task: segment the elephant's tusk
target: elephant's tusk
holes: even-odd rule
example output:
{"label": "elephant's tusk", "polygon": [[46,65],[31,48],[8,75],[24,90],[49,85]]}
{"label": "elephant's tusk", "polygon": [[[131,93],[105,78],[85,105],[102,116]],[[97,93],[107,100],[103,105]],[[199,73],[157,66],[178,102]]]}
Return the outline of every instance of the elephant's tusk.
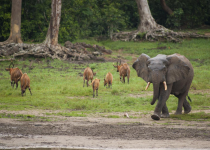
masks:
{"label": "elephant's tusk", "polygon": [[146,90],[147,90],[150,84],[150,83],[149,81],[145,89]]}
{"label": "elephant's tusk", "polygon": [[165,90],[167,90],[167,86],[166,81],[163,82]]}

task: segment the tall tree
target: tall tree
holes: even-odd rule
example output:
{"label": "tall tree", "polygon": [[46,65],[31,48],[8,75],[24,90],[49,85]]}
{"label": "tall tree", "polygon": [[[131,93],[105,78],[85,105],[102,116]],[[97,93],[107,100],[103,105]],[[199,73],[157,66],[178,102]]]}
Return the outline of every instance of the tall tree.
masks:
{"label": "tall tree", "polygon": [[10,34],[9,38],[4,42],[8,43],[6,42],[13,43],[11,42],[18,43],[23,43],[21,37],[21,14],[22,0],[12,0],[11,18],[10,29]]}
{"label": "tall tree", "polygon": [[[147,0],[134,0],[136,1],[138,10],[140,23],[139,22],[138,28],[137,30],[130,32],[122,32],[114,34],[113,39],[116,40],[124,40],[122,41],[136,40],[136,38],[139,34],[140,33],[146,34],[146,40],[149,34],[153,41],[154,36],[153,32],[153,31],[166,29],[166,28],[156,23],[153,17],[152,16]],[[153,35],[151,35],[152,33]]]}
{"label": "tall tree", "polygon": [[49,26],[45,41],[44,40],[44,44],[45,44],[50,47],[51,46],[56,46],[58,43],[58,39],[59,29],[61,17],[61,7],[62,5],[61,0],[52,0],[51,7],[51,17]]}
{"label": "tall tree", "polygon": [[140,21],[138,28],[139,31],[142,32],[146,32],[152,29],[157,29],[155,28],[161,27],[155,22],[154,18],[153,18],[151,13],[150,10],[147,0],[136,0],[137,5],[138,9],[138,10]]}
{"label": "tall tree", "polygon": [[137,30],[130,32],[123,32],[115,33],[113,36],[113,40],[122,40],[124,41],[135,40],[133,41],[137,40],[137,37],[145,38],[145,39],[150,41],[165,40],[176,42],[180,42],[180,39],[178,38],[189,37],[196,37],[194,38],[203,37],[208,37],[206,36],[200,35],[193,33],[175,32],[164,27],[164,26],[157,24],[152,16],[147,0],[135,0],[137,4],[139,14],[140,22]]}

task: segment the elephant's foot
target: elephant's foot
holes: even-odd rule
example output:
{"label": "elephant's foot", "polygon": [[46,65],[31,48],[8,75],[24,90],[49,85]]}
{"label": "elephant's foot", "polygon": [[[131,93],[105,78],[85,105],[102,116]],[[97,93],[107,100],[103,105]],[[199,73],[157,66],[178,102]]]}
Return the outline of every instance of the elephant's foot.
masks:
{"label": "elephant's foot", "polygon": [[175,115],[181,115],[183,113],[181,112],[175,112]]}
{"label": "elephant's foot", "polygon": [[184,113],[187,114],[190,112],[191,112],[191,107],[188,109],[184,109]]}
{"label": "elephant's foot", "polygon": [[187,114],[190,112],[191,112],[191,106],[189,105],[185,106],[187,105],[184,105],[184,113]]}
{"label": "elephant's foot", "polygon": [[183,104],[184,109],[184,113],[187,114],[191,111],[191,107],[188,101],[187,102],[186,98]]}
{"label": "elephant's foot", "polygon": [[156,114],[154,114],[150,117],[154,120],[160,120],[160,117]]}
{"label": "elephant's foot", "polygon": [[161,118],[170,118],[170,115],[168,114],[161,114]]}

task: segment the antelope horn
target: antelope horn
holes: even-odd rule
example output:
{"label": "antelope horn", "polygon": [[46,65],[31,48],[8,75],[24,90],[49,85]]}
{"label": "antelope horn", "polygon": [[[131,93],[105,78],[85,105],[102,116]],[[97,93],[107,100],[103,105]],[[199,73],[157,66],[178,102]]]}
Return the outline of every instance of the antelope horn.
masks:
{"label": "antelope horn", "polygon": [[167,90],[167,86],[166,81],[163,82],[165,90]]}
{"label": "antelope horn", "polygon": [[149,81],[145,89],[146,90],[147,90],[150,84],[150,83]]}

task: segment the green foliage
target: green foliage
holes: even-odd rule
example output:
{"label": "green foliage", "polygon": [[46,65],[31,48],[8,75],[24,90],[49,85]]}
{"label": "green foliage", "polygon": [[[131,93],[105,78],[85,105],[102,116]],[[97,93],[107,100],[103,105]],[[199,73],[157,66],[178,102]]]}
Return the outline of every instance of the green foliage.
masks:
{"label": "green foliage", "polygon": [[0,11],[0,41],[4,41],[5,40],[9,37],[10,33],[10,28],[11,12],[11,1],[5,0],[1,0]]}
{"label": "green foliage", "polygon": [[[171,8],[174,13],[175,14],[171,16],[166,13],[162,8],[159,0],[154,0],[152,1],[148,1],[153,16],[157,23],[158,23],[169,28],[175,28],[179,27],[184,28],[193,28],[198,27],[204,24],[210,24],[210,1],[208,0],[197,1],[193,0],[184,1],[178,0],[170,0],[166,1],[167,5]],[[175,21],[177,20],[178,22]]]}
{"label": "green foliage", "polygon": [[[139,17],[136,3],[135,1],[107,0],[62,0],[62,11],[59,32],[59,43],[63,43],[68,40],[73,41],[83,38],[98,37],[104,37],[106,38],[112,35],[113,33],[125,30],[132,30],[137,28],[139,23]],[[210,24],[210,1],[208,0],[197,1],[193,0],[186,1],[176,0],[168,0],[167,5],[174,11],[174,15],[170,16],[162,9],[159,0],[155,0],[151,1],[148,1],[151,12],[157,23],[170,28],[191,28],[198,27],[204,24]],[[31,1],[27,0],[22,0],[21,32],[23,41],[28,42],[43,42],[46,36],[50,20],[51,6],[51,0],[35,0]],[[11,1],[6,0],[2,0],[0,8],[0,41],[4,41],[9,37],[10,31],[11,7]],[[140,39],[144,35],[139,35]]]}
{"label": "green foliage", "polygon": [[22,5],[21,32],[23,41],[42,42],[43,42],[46,36],[50,20],[51,6],[51,0],[47,0],[41,1],[36,0],[34,1],[22,0]]}
{"label": "green foliage", "polygon": [[173,11],[173,15],[169,16],[166,21],[166,24],[171,27],[174,28],[180,28],[181,24],[181,18],[184,12],[183,12],[182,8],[179,8]]}

